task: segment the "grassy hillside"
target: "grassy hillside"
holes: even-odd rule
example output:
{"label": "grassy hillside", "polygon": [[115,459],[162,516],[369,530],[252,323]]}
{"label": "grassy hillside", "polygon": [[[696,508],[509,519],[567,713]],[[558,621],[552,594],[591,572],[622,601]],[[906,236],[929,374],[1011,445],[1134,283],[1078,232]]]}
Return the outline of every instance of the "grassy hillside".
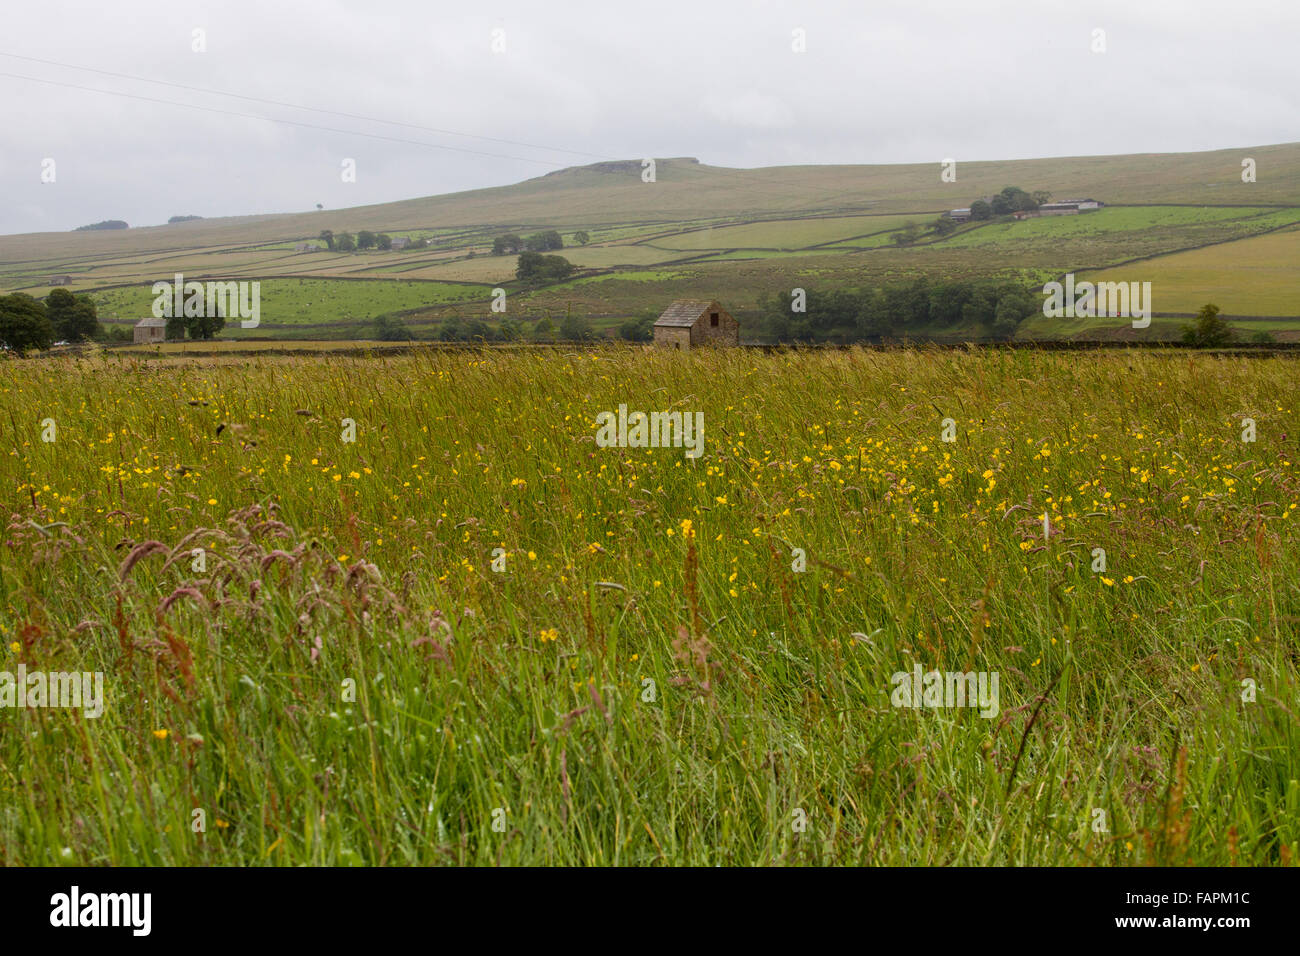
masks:
{"label": "grassy hillside", "polygon": [[[364,207],[290,215],[226,218],[131,230],[0,237],[0,290],[46,295],[50,274],[70,273],[74,291],[93,291],[109,321],[130,322],[146,312],[148,286],[181,271],[191,278],[261,279],[282,284],[309,278],[320,293],[294,301],[272,297],[262,334],[363,338],[374,315],[402,312],[418,331],[430,332],[450,313],[496,321],[487,300],[494,285],[509,289],[511,315],[526,319],[577,311],[603,327],[685,296],[719,298],[743,319],[764,294],[787,293],[793,287],[852,288],[918,276],[939,279],[1009,277],[1036,284],[1064,273],[1122,267],[1138,279],[1156,277],[1174,290],[1160,299],[1159,309],[1194,312],[1204,289],[1231,315],[1300,317],[1289,290],[1300,284],[1300,265],[1282,249],[1275,267],[1248,271],[1251,252],[1226,252],[1234,243],[1252,241],[1271,251],[1270,235],[1300,223],[1300,143],[1213,152],[959,163],[956,183],[941,183],[938,165],[778,167],[750,170],[713,167],[688,159],[659,160],[656,183],[642,183],[640,161],[608,162],[567,169],[504,187]],[[1109,204],[1105,210],[1080,216],[969,224],[945,239],[930,235],[902,249],[894,241],[909,222],[925,228],[939,213],[1010,185],[1050,191],[1056,198],[1091,195]],[[564,235],[564,255],[580,270],[569,282],[528,290],[514,282],[515,257],[490,255],[492,239],[505,231],[524,233],[554,227]],[[323,228],[339,232],[366,229],[428,240],[429,248],[367,253],[295,253],[294,241],[316,238]],[[1179,271],[1182,262],[1222,264],[1206,282]],[[1259,182],[1240,183],[1240,160],[1247,155],[1257,160]],[[1203,247],[1222,251],[1166,264],[1161,257],[1187,255]],[[591,234],[587,246],[574,241],[579,229]],[[357,279],[397,281],[392,289]],[[1034,335],[1058,334],[1038,323]]]}
{"label": "grassy hillside", "polygon": [[[126,251],[166,250],[181,242],[187,246],[261,242],[315,235],[323,228],[396,230],[451,226],[669,221],[698,217],[703,209],[717,218],[765,212],[791,214],[854,208],[864,211],[917,213],[961,205],[1013,182],[1026,190],[1047,189],[1060,197],[1095,194],[1121,204],[1300,204],[1300,143],[1192,153],[1120,155],[958,163],[957,183],[941,183],[938,163],[904,165],[775,167],[745,170],[711,166],[689,159],[657,159],[657,183],[642,183],[640,160],[597,164],[561,170],[514,185],[349,209],[274,216],[230,217],[124,231],[0,237],[0,261]],[[1258,182],[1240,183],[1241,159],[1248,155],[1258,162]]]}

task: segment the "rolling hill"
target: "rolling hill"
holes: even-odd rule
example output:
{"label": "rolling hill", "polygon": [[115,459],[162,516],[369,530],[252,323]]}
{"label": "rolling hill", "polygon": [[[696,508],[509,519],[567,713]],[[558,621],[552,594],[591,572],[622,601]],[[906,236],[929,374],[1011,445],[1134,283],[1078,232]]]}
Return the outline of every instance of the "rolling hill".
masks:
{"label": "rolling hill", "polygon": [[[189,277],[274,280],[288,304],[294,280],[311,281],[312,299],[271,311],[252,336],[366,338],[375,314],[401,314],[419,335],[430,331],[449,313],[492,320],[488,304],[492,287],[509,288],[516,317],[580,311],[605,328],[682,296],[723,297],[743,319],[762,296],[800,286],[847,289],[916,275],[937,278],[1015,277],[1031,284],[1065,272],[1123,269],[1124,274],[1169,283],[1173,294],[1158,297],[1173,315],[1193,311],[1199,292],[1183,265],[1214,264],[1214,277],[1202,284],[1231,316],[1300,317],[1300,305],[1289,292],[1300,284],[1300,266],[1284,261],[1300,222],[1300,143],[1195,153],[1127,155],[958,163],[956,183],[941,182],[939,164],[772,167],[746,170],[711,166],[690,158],[657,159],[655,183],[642,182],[642,161],[604,162],[561,170],[512,185],[340,210],[210,219],[117,231],[0,235],[0,291],[46,295],[50,274],[69,274],[73,290],[96,294],[104,320],[126,324],[147,313],[152,283],[181,271]],[[1107,209],[1081,216],[970,224],[949,237],[928,236],[905,247],[895,243],[896,232],[911,221],[924,227],[942,212],[1011,185],[1064,197],[1089,196],[1105,201]],[[537,289],[514,284],[514,257],[489,255],[495,234],[559,229],[578,274],[564,283]],[[428,248],[366,253],[295,253],[293,242],[317,237],[325,228],[336,232],[368,230],[429,240]],[[1283,260],[1261,271],[1247,269],[1253,249],[1282,250]],[[1245,156],[1257,161],[1258,182],[1244,184],[1239,173]],[[590,233],[589,245],[574,245],[577,230]],[[1038,323],[1034,334],[1055,334]]]}

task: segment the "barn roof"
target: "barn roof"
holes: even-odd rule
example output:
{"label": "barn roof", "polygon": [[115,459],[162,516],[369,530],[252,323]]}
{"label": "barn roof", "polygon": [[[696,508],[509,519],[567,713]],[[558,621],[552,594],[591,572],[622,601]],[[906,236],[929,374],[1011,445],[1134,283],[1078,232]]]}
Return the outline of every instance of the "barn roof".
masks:
{"label": "barn roof", "polygon": [[139,320],[135,325],[136,328],[166,327],[166,320],[162,318],[147,317]]}
{"label": "barn roof", "polygon": [[657,327],[691,327],[700,316],[714,304],[712,300],[676,300],[660,316],[653,325]]}

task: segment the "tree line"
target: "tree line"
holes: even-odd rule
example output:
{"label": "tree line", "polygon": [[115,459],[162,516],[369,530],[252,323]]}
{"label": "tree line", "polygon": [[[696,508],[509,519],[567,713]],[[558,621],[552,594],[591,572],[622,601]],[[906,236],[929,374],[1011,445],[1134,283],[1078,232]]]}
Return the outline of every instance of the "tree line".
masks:
{"label": "tree line", "polygon": [[1011,339],[1022,320],[1040,310],[1042,301],[1030,290],[1013,282],[983,281],[953,281],[934,283],[923,277],[911,281],[855,290],[807,291],[803,296],[778,294],[761,297],[759,305],[762,327],[773,342],[820,342],[843,343],[881,341],[909,336],[918,337],[959,326],[976,327],[989,339]]}
{"label": "tree line", "polygon": [[[493,240],[492,255],[511,255],[526,251],[531,252],[546,252],[565,248],[561,234],[555,230],[549,230],[524,237],[511,233],[500,235]],[[584,230],[578,230],[573,235],[573,240],[579,245],[585,246],[590,240],[590,234]]]}
{"label": "tree line", "polygon": [[[557,323],[548,312],[535,320],[512,318],[504,318],[492,324],[478,318],[466,318],[454,314],[445,318],[435,334],[436,340],[446,342],[545,342],[562,341],[581,342],[593,340],[598,336],[587,317],[569,310]],[[385,316],[376,320],[376,331],[379,338],[389,340],[406,340],[415,338],[397,318]]]}
{"label": "tree line", "polygon": [[20,353],[48,349],[60,340],[75,343],[104,338],[104,330],[98,319],[95,304],[88,295],[75,295],[68,290],[60,288],[51,291],[44,301],[23,293],[14,293],[0,297],[0,347]]}
{"label": "tree line", "polygon": [[[321,230],[319,239],[324,242],[328,251],[349,252],[371,249],[382,251],[391,251],[393,242],[392,237],[387,234],[363,230],[354,235],[349,232],[334,233],[331,229]],[[406,249],[422,249],[429,247],[429,239],[422,237],[408,242]]]}

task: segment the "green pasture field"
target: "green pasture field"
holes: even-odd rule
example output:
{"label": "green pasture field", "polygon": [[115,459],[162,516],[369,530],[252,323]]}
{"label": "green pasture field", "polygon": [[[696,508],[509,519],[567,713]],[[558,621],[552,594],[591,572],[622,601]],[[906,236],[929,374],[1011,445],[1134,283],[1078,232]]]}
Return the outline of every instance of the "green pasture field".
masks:
{"label": "green pasture field", "polygon": [[1076,278],[1092,281],[1148,281],[1152,283],[1152,299],[1162,311],[1195,312],[1208,301],[1217,304],[1229,316],[1300,316],[1300,229],[1290,229],[1225,244],[1173,254],[1096,273],[1086,273]]}
{"label": "green pasture field", "polygon": [[[648,246],[628,244],[629,245],[609,245],[568,248],[552,253],[562,256],[580,268],[605,268],[621,266],[651,266],[663,262],[677,260],[688,257],[691,253],[665,251]],[[516,262],[515,256],[505,257],[512,265]]]}
{"label": "green pasture field", "polygon": [[1028,252],[1040,254],[1050,252],[1074,268],[1109,264],[1211,243],[1240,239],[1300,221],[1300,209],[1269,210],[1202,207],[1134,207],[1108,208],[1072,216],[1042,217],[1019,221],[997,222],[957,234],[936,244],[953,249],[995,247],[987,252],[1004,256]]}
{"label": "green pasture field", "polygon": [[476,282],[497,284],[511,282],[515,279],[517,258],[513,256],[498,256],[483,255],[470,259],[455,259],[440,263],[431,263],[409,272],[401,273],[404,277],[422,280],[438,280],[450,282]]}
{"label": "green pasture field", "polygon": [[578,278],[564,284],[565,288],[570,288],[601,283],[622,283],[659,282],[669,281],[685,277],[687,273],[669,270],[632,270]]}
{"label": "green pasture field", "polygon": [[653,239],[653,245],[661,248],[679,250],[744,249],[792,250],[896,229],[911,221],[925,222],[922,216],[855,216],[781,220],[753,223],[692,231]]}
{"label": "green pasture field", "polygon": [[829,252],[848,251],[839,249],[817,248],[819,249],[784,251],[761,249],[740,249],[727,252],[719,252],[692,260],[691,264],[707,262],[713,262],[733,260],[777,259],[793,259],[802,258],[812,255],[825,255]]}
{"label": "green pasture field", "polygon": [[[294,278],[262,280],[260,290],[261,323],[273,326],[308,326],[318,323],[322,317],[365,320],[382,314],[419,308],[427,305],[489,298],[490,289],[475,285],[387,280],[342,280]],[[152,314],[153,292],[147,285],[98,292],[94,296],[102,319],[134,320]],[[230,321],[231,333],[249,334],[258,331],[238,329],[238,321]]]}

